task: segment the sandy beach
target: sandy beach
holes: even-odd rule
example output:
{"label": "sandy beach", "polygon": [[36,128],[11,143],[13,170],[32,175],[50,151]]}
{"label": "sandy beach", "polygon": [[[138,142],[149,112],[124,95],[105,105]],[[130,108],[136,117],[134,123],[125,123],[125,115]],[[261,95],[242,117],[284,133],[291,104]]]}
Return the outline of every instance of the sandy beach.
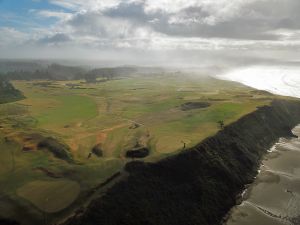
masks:
{"label": "sandy beach", "polygon": [[[259,173],[254,183],[249,186],[243,195],[243,200],[241,204],[232,209],[231,213],[226,225],[300,225],[300,138],[294,138],[289,140],[285,139],[280,139],[276,145],[271,148],[263,160]],[[275,94],[300,98],[300,68],[296,67],[280,66],[254,66],[250,67],[237,69],[218,76],[217,77],[221,79],[236,81],[257,89],[268,91]],[[300,136],[300,126],[298,126],[292,131],[298,136]]]}
{"label": "sandy beach", "polygon": [[[294,138],[292,139],[281,139],[271,150],[265,157],[263,161],[258,175],[255,181],[245,192],[243,196],[244,200],[241,204],[232,209],[227,225],[299,225],[300,223],[300,142],[300,138]],[[296,135],[300,136],[300,126],[297,126],[293,131]]]}

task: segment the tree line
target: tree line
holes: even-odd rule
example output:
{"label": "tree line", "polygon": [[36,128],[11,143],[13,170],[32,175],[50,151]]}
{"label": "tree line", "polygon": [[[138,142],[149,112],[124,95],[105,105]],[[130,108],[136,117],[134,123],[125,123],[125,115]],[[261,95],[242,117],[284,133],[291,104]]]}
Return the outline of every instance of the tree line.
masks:
{"label": "tree line", "polygon": [[66,66],[58,64],[51,64],[47,68],[34,70],[35,71],[17,70],[8,72],[0,74],[1,77],[7,80],[33,80],[37,79],[50,80],[77,80],[82,79],[89,83],[106,80],[111,80],[123,76],[129,75],[135,73],[136,69],[132,67],[125,67],[105,68],[101,68],[89,70],[79,67],[70,66]]}

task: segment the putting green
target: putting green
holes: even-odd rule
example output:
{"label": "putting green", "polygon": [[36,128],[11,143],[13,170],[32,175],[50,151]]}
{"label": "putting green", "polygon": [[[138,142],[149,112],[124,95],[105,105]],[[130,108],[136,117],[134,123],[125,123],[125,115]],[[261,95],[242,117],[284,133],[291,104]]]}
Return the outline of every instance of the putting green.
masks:
{"label": "putting green", "polygon": [[78,183],[73,181],[63,179],[65,180],[42,181],[40,180],[31,182],[26,184],[17,190],[17,194],[32,203],[38,208],[43,211],[49,213],[53,213],[58,212],[68,207],[71,203],[75,201],[78,196],[80,192],[80,187]]}

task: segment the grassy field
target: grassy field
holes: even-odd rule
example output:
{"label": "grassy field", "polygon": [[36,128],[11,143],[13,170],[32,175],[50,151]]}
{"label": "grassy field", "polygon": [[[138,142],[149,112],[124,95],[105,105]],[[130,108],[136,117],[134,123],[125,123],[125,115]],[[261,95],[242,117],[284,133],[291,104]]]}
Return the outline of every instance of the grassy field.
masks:
{"label": "grassy field", "polygon": [[[266,104],[267,100],[261,96],[256,97],[250,94],[251,89],[233,83],[215,80],[211,78],[181,78],[177,75],[163,77],[133,78],[115,80],[96,84],[84,84],[79,81],[61,82],[55,82],[49,87],[40,86],[32,82],[15,82],[15,86],[21,90],[28,98],[18,103],[26,105],[29,112],[37,121],[37,127],[60,135],[71,147],[78,159],[86,158],[91,148],[100,141],[104,147],[105,155],[109,157],[119,157],[126,148],[131,148],[130,144],[142,141],[146,141],[153,146],[153,153],[169,153],[178,151],[182,146],[182,140],[191,146],[217,131],[218,127],[217,121],[224,120],[225,124],[235,120],[241,116],[254,110],[257,106]],[[187,111],[182,111],[180,105],[189,101],[209,101],[212,106],[205,109],[198,109]],[[134,123],[141,125],[136,129],[132,130],[127,129]],[[70,89],[70,83],[80,85],[77,89]],[[146,140],[147,135],[151,137]]]}
{"label": "grassy field", "polygon": [[[16,217],[16,212],[12,209],[17,205],[24,210],[22,217],[26,224],[30,224],[33,220],[43,220],[43,213],[47,213],[50,221],[55,221],[67,215],[74,208],[74,202],[82,202],[89,191],[96,187],[122,168],[130,159],[125,158],[126,151],[133,149],[135,145],[150,148],[150,155],[143,160],[153,161],[184,150],[183,146],[190,147],[200,142],[205,138],[214,134],[220,129],[217,121],[223,121],[226,125],[253,111],[259,106],[268,104],[273,97],[265,93],[256,92],[252,89],[233,82],[222,81],[207,77],[199,77],[177,74],[163,74],[159,75],[131,77],[92,84],[88,84],[80,80],[47,82],[43,81],[14,81],[15,87],[22,91],[26,99],[13,103],[0,105],[0,183],[2,200],[0,204],[0,217]],[[52,137],[67,145],[75,162],[71,163],[61,160],[48,151],[37,149],[37,141],[40,136]],[[183,110],[182,105],[191,102],[206,102],[209,107]],[[90,153],[93,147],[99,144],[103,152],[102,158]]]}

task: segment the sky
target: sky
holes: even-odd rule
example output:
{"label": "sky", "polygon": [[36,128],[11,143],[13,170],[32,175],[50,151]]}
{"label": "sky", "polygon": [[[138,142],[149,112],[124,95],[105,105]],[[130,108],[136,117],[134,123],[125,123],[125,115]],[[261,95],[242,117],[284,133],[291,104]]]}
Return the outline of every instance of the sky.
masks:
{"label": "sky", "polygon": [[300,0],[295,0],[0,0],[0,58],[62,58],[119,59],[137,61],[171,61],[175,63],[182,62],[197,64],[211,60],[220,61],[227,59],[234,61],[298,61],[300,45]]}

